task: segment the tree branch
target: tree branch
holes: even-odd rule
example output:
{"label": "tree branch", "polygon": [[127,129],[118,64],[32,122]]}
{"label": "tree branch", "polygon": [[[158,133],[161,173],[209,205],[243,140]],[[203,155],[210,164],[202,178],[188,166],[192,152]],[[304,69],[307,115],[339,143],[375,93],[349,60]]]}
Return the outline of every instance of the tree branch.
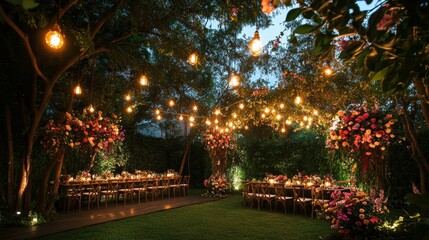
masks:
{"label": "tree branch", "polygon": [[3,18],[6,23],[20,36],[24,43],[27,53],[28,54],[33,67],[36,72],[44,81],[46,84],[49,80],[48,77],[41,71],[38,65],[36,56],[35,55],[28,39],[28,35],[21,30],[12,20],[5,12],[3,7],[1,3],[0,6],[0,14]]}
{"label": "tree branch", "polygon": [[111,44],[116,43],[123,40],[128,38],[134,35],[136,33],[131,32],[129,33],[124,35],[112,40],[111,43],[113,43]]}
{"label": "tree branch", "polygon": [[63,9],[60,5],[60,8],[58,14],[58,20],[61,19],[64,14],[79,0],[71,0]]}
{"label": "tree branch", "polygon": [[95,36],[106,22],[109,20],[119,7],[121,3],[122,5],[123,0],[118,0],[110,10],[105,13],[105,14],[96,25],[91,32],[91,36],[90,34],[91,39],[94,39]]}

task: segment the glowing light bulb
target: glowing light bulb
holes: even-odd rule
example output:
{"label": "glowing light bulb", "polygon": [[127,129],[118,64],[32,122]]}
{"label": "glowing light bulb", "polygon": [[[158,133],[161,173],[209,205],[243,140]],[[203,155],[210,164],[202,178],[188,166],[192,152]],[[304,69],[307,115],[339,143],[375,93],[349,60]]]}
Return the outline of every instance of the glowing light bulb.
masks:
{"label": "glowing light bulb", "polygon": [[169,102],[169,106],[172,107],[176,104],[175,103],[174,100],[170,100]]}
{"label": "glowing light bulb", "polygon": [[264,110],[265,113],[269,113],[270,111],[270,110],[267,106]]}
{"label": "glowing light bulb", "polygon": [[239,106],[240,109],[244,109],[244,104],[242,103],[240,103]]}
{"label": "glowing light bulb", "polygon": [[284,109],[284,104],[282,102],[280,105],[281,110],[282,109]]}
{"label": "glowing light bulb", "polygon": [[266,117],[265,113],[262,113],[261,116],[262,120],[263,119]]}
{"label": "glowing light bulb", "polygon": [[314,115],[318,115],[318,111],[316,110],[314,110],[313,113]]}
{"label": "glowing light bulb", "polygon": [[128,113],[132,113],[133,110],[131,106],[130,106],[129,107],[128,106],[126,110]]}
{"label": "glowing light bulb", "polygon": [[280,120],[281,119],[281,115],[279,113],[276,117],[277,120]]}
{"label": "glowing light bulb", "polygon": [[158,109],[156,109],[155,112],[156,115],[159,115],[160,114],[160,110]]}
{"label": "glowing light bulb", "polygon": [[240,79],[237,73],[234,71],[231,75],[230,79],[229,84],[231,87],[237,87],[240,83]]}
{"label": "glowing light bulb", "polygon": [[141,75],[140,80],[139,78],[140,85],[145,86],[149,85],[148,84],[148,80],[146,76],[145,75]]}
{"label": "glowing light bulb", "polygon": [[188,60],[189,64],[194,66],[195,65],[198,63],[198,55],[196,53],[192,53],[188,58]]}
{"label": "glowing light bulb", "polygon": [[130,93],[129,95],[128,93],[125,97],[126,102],[127,101],[130,101],[131,99]]}
{"label": "glowing light bulb", "polygon": [[286,120],[286,124],[289,125],[291,125],[292,121],[291,123],[291,120]]}
{"label": "glowing light bulb", "polygon": [[194,122],[195,118],[192,116],[190,116],[189,120],[190,122]]}
{"label": "glowing light bulb", "polygon": [[82,94],[82,90],[80,86],[80,84],[79,84],[75,87],[74,92],[76,95],[81,95]]}
{"label": "glowing light bulb", "polygon": [[329,65],[325,67],[324,72],[325,75],[328,76],[332,75],[333,71],[332,69]]}
{"label": "glowing light bulb", "polygon": [[59,49],[63,46],[64,42],[64,37],[58,24],[54,24],[50,30],[49,30],[45,36],[45,41],[47,45],[53,49]]}
{"label": "glowing light bulb", "polygon": [[253,38],[249,44],[250,51],[253,56],[259,56],[262,52],[262,44],[260,38],[258,30],[257,32],[256,30]]}
{"label": "glowing light bulb", "polygon": [[193,106],[193,111],[198,111],[198,106],[196,105]]}
{"label": "glowing light bulb", "polygon": [[281,128],[281,132],[284,133],[286,132],[286,130],[283,126],[283,128]]}
{"label": "glowing light bulb", "polygon": [[244,130],[248,130],[248,126],[243,127],[246,129]]}
{"label": "glowing light bulb", "polygon": [[92,104],[89,106],[89,110],[92,114],[95,110]]}
{"label": "glowing light bulb", "polygon": [[301,104],[302,102],[302,100],[300,96],[297,96],[295,99],[295,103],[297,104]]}
{"label": "glowing light bulb", "polygon": [[188,125],[191,127],[195,126],[194,125],[194,123],[192,122]]}
{"label": "glowing light bulb", "polygon": [[306,117],[305,115],[303,118],[304,121],[307,121],[308,119],[307,115]]}
{"label": "glowing light bulb", "polygon": [[208,118],[206,121],[206,125],[210,126],[211,124],[211,122]]}
{"label": "glowing light bulb", "polygon": [[183,116],[181,114],[179,117],[180,122],[181,121],[183,121]]}
{"label": "glowing light bulb", "polygon": [[214,120],[215,124],[218,124],[219,120],[217,119]]}
{"label": "glowing light bulb", "polygon": [[236,113],[232,113],[233,118],[237,118],[237,114]]}
{"label": "glowing light bulb", "polygon": [[215,115],[219,115],[220,114],[220,110],[218,109],[215,110]]}
{"label": "glowing light bulb", "polygon": [[158,121],[162,120],[162,116],[161,115],[157,115],[156,118]]}

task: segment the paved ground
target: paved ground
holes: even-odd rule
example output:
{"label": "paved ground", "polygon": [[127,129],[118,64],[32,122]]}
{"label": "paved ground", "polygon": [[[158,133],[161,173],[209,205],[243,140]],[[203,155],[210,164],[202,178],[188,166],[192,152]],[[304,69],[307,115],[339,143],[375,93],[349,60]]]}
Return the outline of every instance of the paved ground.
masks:
{"label": "paved ground", "polygon": [[130,204],[125,206],[120,204],[113,206],[109,206],[106,208],[101,205],[99,209],[78,211],[67,213],[60,213],[55,220],[44,225],[25,228],[23,227],[0,228],[0,239],[29,239],[39,237],[46,235],[70,230],[83,227],[102,223],[150,213],[160,211],[187,206],[212,201],[216,199],[212,198],[208,198],[197,196],[187,196],[185,197],[180,197],[167,199],[163,200],[151,201],[138,204]]}

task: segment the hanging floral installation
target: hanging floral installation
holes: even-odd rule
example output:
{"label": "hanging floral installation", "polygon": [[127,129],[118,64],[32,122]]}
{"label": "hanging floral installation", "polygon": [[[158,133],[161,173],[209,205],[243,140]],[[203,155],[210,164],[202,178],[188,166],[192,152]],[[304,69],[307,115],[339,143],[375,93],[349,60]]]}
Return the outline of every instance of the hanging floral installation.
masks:
{"label": "hanging floral installation", "polygon": [[367,174],[371,171],[377,175],[377,184],[380,188],[382,184],[382,178],[384,174],[384,152],[389,144],[397,139],[394,131],[394,127],[397,120],[393,118],[392,114],[385,114],[377,108],[373,109],[368,109],[366,105],[351,105],[346,111],[341,110],[337,114],[332,123],[327,139],[327,143],[326,147],[332,152],[339,151],[349,156],[354,156],[356,160],[360,163],[362,181],[366,181]]}
{"label": "hanging floral installation", "polygon": [[111,119],[102,115],[101,111],[97,112],[97,114],[91,114],[85,110],[80,119],[70,113],[65,113],[65,121],[56,121],[52,119],[44,126],[43,137],[41,141],[42,146],[46,149],[49,154],[54,155],[61,149],[67,148],[76,149],[89,154],[92,159],[98,151],[102,151],[107,153],[116,142],[124,140],[125,133],[120,124],[120,119],[114,114],[112,119]]}
{"label": "hanging floral installation", "polygon": [[210,158],[212,162],[212,167],[213,173],[220,172],[225,173],[226,161],[227,156],[229,149],[233,149],[233,145],[231,141],[231,136],[227,133],[221,133],[212,129],[207,129],[204,135],[204,140],[207,149],[210,155]]}

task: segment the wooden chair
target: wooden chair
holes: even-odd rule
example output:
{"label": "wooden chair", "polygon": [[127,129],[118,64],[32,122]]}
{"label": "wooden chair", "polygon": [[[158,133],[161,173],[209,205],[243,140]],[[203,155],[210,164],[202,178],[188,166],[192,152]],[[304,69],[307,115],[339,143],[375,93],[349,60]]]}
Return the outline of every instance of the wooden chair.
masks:
{"label": "wooden chair", "polygon": [[259,198],[258,203],[258,209],[261,209],[264,205],[264,203],[267,203],[268,206],[270,211],[272,211],[272,203],[274,200],[276,196],[275,195],[271,193],[271,189],[272,189],[269,183],[261,183],[259,188],[260,192],[258,193],[257,194],[257,198]]}
{"label": "wooden chair", "polygon": [[175,199],[176,195],[176,191],[180,196],[181,189],[181,187],[180,183],[181,185],[182,176],[175,176],[172,180],[172,184],[170,184],[170,190],[174,191],[173,192],[173,196]]}
{"label": "wooden chair", "polygon": [[82,196],[82,190],[83,182],[81,181],[79,181],[74,182],[70,182],[67,186],[65,196],[67,204],[67,211],[69,211],[71,203],[76,202],[74,203],[78,203],[78,208],[79,212],[81,210]]}
{"label": "wooden chair", "polygon": [[312,217],[313,219],[316,209],[317,208],[318,208],[322,209],[324,205],[329,203],[329,200],[326,200],[324,197],[324,189],[322,188],[317,187],[313,187],[311,191],[312,191]]}
{"label": "wooden chair", "polygon": [[133,179],[126,179],[125,182],[123,182],[118,191],[118,196],[121,195],[124,201],[124,205],[126,205],[127,199],[128,198],[130,198],[132,203],[134,203],[134,188],[135,180]]}
{"label": "wooden chair", "polygon": [[251,184],[250,182],[245,182],[243,186],[242,195],[242,203],[244,203],[246,205],[251,206],[251,202],[253,201],[253,197],[254,195],[252,191]]}
{"label": "wooden chair", "polygon": [[90,209],[91,203],[94,199],[97,204],[98,209],[99,208],[100,192],[101,188],[100,181],[90,181],[89,183],[89,187],[85,189],[82,193],[83,198],[88,200],[88,210]]}
{"label": "wooden chair", "polygon": [[293,200],[293,194],[289,195],[286,194],[287,192],[283,184],[276,184],[275,186],[274,184],[275,194],[275,210],[277,210],[278,203],[283,205],[285,214],[287,213],[287,210],[288,202],[292,202]]}
{"label": "wooden chair", "polygon": [[141,195],[144,194],[146,202],[148,201],[147,197],[148,193],[148,180],[146,179],[140,179],[139,181],[135,183],[135,188],[134,186],[133,191],[137,194],[138,198],[138,202],[140,205],[141,199]]}
{"label": "wooden chair", "polygon": [[296,208],[299,207],[304,214],[305,216],[306,214],[306,209],[308,205],[311,205],[312,201],[312,199],[310,195],[309,197],[305,195],[306,190],[305,189],[303,186],[293,186],[294,202],[293,206],[294,208],[294,214],[295,216]]}
{"label": "wooden chair", "polygon": [[167,177],[163,177],[162,179],[161,177],[161,183],[158,187],[161,195],[161,198],[164,199],[164,195],[168,195],[168,198],[170,198],[170,181],[171,179]]}
{"label": "wooden chair", "polygon": [[105,189],[102,189],[100,192],[100,198],[104,196],[105,203],[105,207],[107,207],[107,204],[109,200],[109,197],[111,197],[113,202],[114,199],[116,203],[117,206],[118,195],[119,185],[119,181],[117,180],[108,180],[108,182]]}
{"label": "wooden chair", "polygon": [[187,191],[188,195],[191,193],[189,193],[190,183],[189,185],[190,181],[190,175],[186,175],[188,176],[185,176],[181,179],[183,180],[181,185],[183,192],[184,197],[185,196]]}
{"label": "wooden chair", "polygon": [[148,191],[150,195],[151,193],[151,200],[154,201],[156,199],[158,194],[159,194],[159,191],[160,179],[156,178],[151,181],[151,182],[148,186]]}

